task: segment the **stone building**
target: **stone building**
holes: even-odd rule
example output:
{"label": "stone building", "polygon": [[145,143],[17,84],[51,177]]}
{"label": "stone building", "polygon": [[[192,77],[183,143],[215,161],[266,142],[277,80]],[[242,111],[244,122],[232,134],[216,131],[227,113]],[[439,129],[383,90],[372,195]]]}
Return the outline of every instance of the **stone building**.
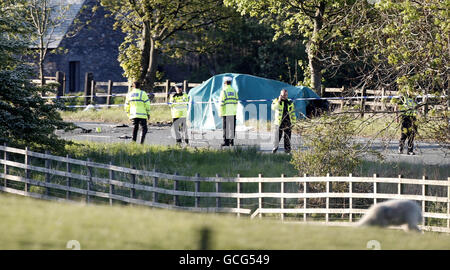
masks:
{"label": "stone building", "polygon": [[[115,82],[124,82],[128,80],[122,75],[123,71],[118,62],[118,48],[125,36],[120,30],[114,30],[113,27],[114,22],[113,18],[105,17],[106,12],[100,5],[99,0],[58,0],[66,3],[70,7],[65,16],[65,22],[55,30],[54,34],[49,47],[51,53],[46,57],[45,66],[45,76],[53,76],[58,71],[64,72],[66,77],[65,92],[78,92],[84,90],[85,73],[92,73],[95,81],[106,81],[111,80]],[[65,53],[55,53],[57,49],[63,49]],[[93,6],[99,6],[94,13]]]}

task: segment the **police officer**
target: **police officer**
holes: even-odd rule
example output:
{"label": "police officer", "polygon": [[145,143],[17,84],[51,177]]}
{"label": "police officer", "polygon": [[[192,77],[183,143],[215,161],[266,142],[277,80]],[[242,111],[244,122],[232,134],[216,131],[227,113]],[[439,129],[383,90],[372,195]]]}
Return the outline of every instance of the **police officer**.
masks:
{"label": "police officer", "polygon": [[134,127],[133,129],[132,140],[136,143],[138,130],[140,125],[142,130],[140,143],[143,144],[145,139],[146,134],[148,130],[147,127],[147,121],[150,117],[150,101],[146,92],[139,89],[141,84],[138,82],[134,82],[132,91],[127,94],[125,102],[125,110],[129,118],[132,122]]}
{"label": "police officer", "polygon": [[224,143],[220,146],[234,146],[235,131],[236,123],[236,117],[238,101],[238,94],[236,90],[231,87],[232,78],[227,76],[228,77],[224,77],[224,85],[220,93],[220,107],[219,116],[222,117],[223,131],[223,135]]}
{"label": "police officer", "polygon": [[180,145],[182,141],[182,137],[180,131],[183,135],[186,144],[189,144],[189,142],[186,121],[187,111],[189,99],[188,94],[184,93],[181,87],[183,83],[179,83],[175,85],[176,93],[171,96],[170,99],[171,114],[173,119],[172,126],[172,134],[176,139],[177,145]]}
{"label": "police officer", "polygon": [[416,116],[417,118],[417,104],[414,98],[413,94],[411,90],[407,89],[406,95],[402,95],[399,99],[393,98],[390,102],[396,104],[395,109],[397,117],[396,119],[398,123],[398,114],[400,111],[401,123],[401,137],[399,143],[398,153],[401,154],[403,153],[404,146],[406,139],[408,139],[407,150],[407,155],[415,155],[413,150],[414,146],[414,138],[417,131]]}
{"label": "police officer", "polygon": [[279,97],[273,100],[271,107],[275,114],[274,115],[273,147],[272,153],[276,153],[278,149],[281,137],[284,132],[284,147],[286,153],[290,153],[291,149],[291,143],[290,145],[292,124],[296,121],[295,108],[294,104],[288,97],[288,91],[285,89],[281,89]]}

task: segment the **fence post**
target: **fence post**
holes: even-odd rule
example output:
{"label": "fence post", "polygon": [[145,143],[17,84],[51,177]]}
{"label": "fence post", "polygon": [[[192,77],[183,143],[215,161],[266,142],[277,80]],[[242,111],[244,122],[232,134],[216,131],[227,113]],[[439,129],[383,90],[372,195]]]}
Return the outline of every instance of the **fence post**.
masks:
{"label": "fence post", "polygon": [[447,228],[450,229],[450,177],[448,177],[448,186],[447,195],[448,199],[447,204]]}
{"label": "fence post", "polygon": [[[109,187],[109,196],[110,194],[109,203],[111,207],[113,203],[112,195],[114,194],[114,185],[110,182]],[[109,172],[109,177],[110,181],[115,179],[114,178],[114,172],[110,167]],[[110,160],[109,165],[112,166],[112,161],[111,162]]]}
{"label": "fence post", "polygon": [[[71,164],[68,160],[66,163],[66,169],[67,173],[71,173]],[[67,187],[70,188],[71,186],[71,178],[69,177],[67,177],[66,180]],[[70,200],[71,192],[68,190],[67,189],[66,195],[66,199],[69,200]],[[71,157],[67,154],[66,157],[68,159]]]}
{"label": "fence post", "polygon": [[360,115],[362,119],[364,117],[365,109],[365,101],[366,91],[365,87],[362,88],[361,99],[361,103],[360,101],[361,107],[361,113]]}
{"label": "fence post", "polygon": [[[196,195],[197,195],[197,194],[200,190],[200,181],[195,181],[195,191]],[[200,197],[198,196],[195,196],[195,207],[198,208],[199,206],[200,201]],[[200,175],[201,174],[197,173],[196,172],[195,177],[200,177]]]}
{"label": "fence post", "polygon": [[349,176],[349,208],[349,222],[352,222],[353,220],[353,212],[352,214],[353,208],[353,200],[352,196],[353,196],[352,192],[353,188],[352,173],[350,173]]}
{"label": "fence post", "polygon": [[64,73],[57,71],[55,77],[56,75],[56,82],[59,84],[57,88],[57,98],[58,100],[60,96],[64,96]]}
{"label": "fence post", "polygon": [[91,91],[90,104],[95,104],[96,102],[96,81],[92,80],[91,85]]}
{"label": "fence post", "polygon": [[345,101],[343,97],[344,97],[345,93],[345,86],[342,86],[341,93],[341,99],[342,97],[340,104],[340,111],[342,112],[344,107]]}
{"label": "fence post", "polygon": [[166,80],[165,91],[165,102],[167,103],[169,99],[170,83],[170,81],[168,80]]}
{"label": "fence post", "polygon": [[[174,195],[173,198],[175,207],[176,206],[180,205],[179,204],[179,197],[178,195]],[[178,180],[174,180],[174,191],[177,191],[178,190],[178,186],[179,182]],[[178,175],[177,171],[176,173],[175,171],[174,175]]]}
{"label": "fence post", "polygon": [[[26,166],[25,172],[25,176],[26,180],[27,181],[30,179],[30,169],[29,171],[28,166],[30,163],[30,158],[31,158],[28,153],[29,150],[28,145],[25,149],[25,162],[24,162]],[[25,186],[24,190],[25,192],[29,192],[30,190],[30,185],[26,182],[25,181]]]}
{"label": "fence post", "polygon": [[[7,180],[8,182],[7,178],[6,178],[9,173],[8,167],[5,163],[4,166],[4,172],[5,176],[4,181],[4,187],[7,187]],[[6,149],[4,151],[4,161],[7,161],[9,157],[9,155]],[[5,142],[4,145],[5,149],[7,146],[7,145]]]}
{"label": "fence post", "polygon": [[[262,210],[263,206],[262,191],[262,181],[261,183],[263,175],[262,174],[258,174],[259,179],[258,186],[258,194],[259,192],[258,201],[258,206],[260,210]],[[261,211],[260,211],[258,215],[260,219],[261,217],[262,219],[262,215]]]}
{"label": "fence post", "polygon": [[381,92],[382,96],[381,101],[381,109],[384,111],[386,111],[386,105],[385,101],[386,91],[384,87],[382,87]]}
{"label": "fence post", "polygon": [[402,192],[401,179],[403,177],[402,175],[398,175],[398,195],[401,195]]}
{"label": "fence post", "polygon": [[329,209],[330,193],[330,181],[329,179],[330,175],[331,174],[327,173],[326,192],[326,211],[327,209],[326,216],[326,221],[324,222],[328,223],[329,221]]}
{"label": "fence post", "polygon": [[[282,179],[280,187],[281,199],[280,201],[281,209],[284,209],[284,202],[285,204],[284,193],[285,185],[283,184],[285,184],[283,180]],[[284,212],[282,212],[281,215],[281,220],[284,221]],[[283,174],[281,174],[281,178],[283,178],[286,176]]]}
{"label": "fence post", "polygon": [[[241,201],[240,197],[241,189],[241,184],[242,183],[238,182],[237,182],[237,192],[236,192],[238,196],[237,199],[237,209],[240,210],[241,206]],[[237,177],[238,181],[239,181],[240,178],[240,174],[237,174]],[[238,211],[237,216],[240,217],[240,212],[239,213]]]}
{"label": "fence post", "polygon": [[112,97],[112,90],[113,84],[112,80],[108,80],[107,93],[107,100],[106,104],[109,105],[111,105]]}
{"label": "fence post", "polygon": [[84,91],[84,105],[88,105],[89,101],[89,97],[88,96],[90,92],[91,88],[91,84],[93,79],[93,74],[88,72],[86,73],[85,74]]}
{"label": "fence post", "polygon": [[425,202],[426,192],[426,185],[425,183],[427,178],[428,177],[424,176],[422,178],[423,181],[422,186],[422,204],[421,202],[422,210],[422,223],[425,227],[425,219],[424,215],[426,208]]}
{"label": "fence post", "polygon": [[[303,189],[304,197],[304,207],[303,207],[305,211],[303,215],[303,219],[305,223],[307,220],[307,216],[306,212],[307,206],[307,199],[306,195],[308,191],[308,188],[307,181],[304,181],[304,191]],[[304,174],[304,178],[308,177],[307,176],[307,174]]]}
{"label": "fence post", "polygon": [[[215,182],[215,187],[216,193],[220,193],[221,191],[221,182],[219,182],[219,179],[217,179],[217,182]],[[216,199],[216,208],[220,208],[221,207],[221,203],[220,196],[217,196]],[[220,177],[219,174],[216,174],[216,178],[218,178]]]}
{"label": "fence post", "polygon": [[188,87],[188,82],[189,81],[185,80],[183,82],[183,92],[186,93],[187,93]]}
{"label": "fence post", "polygon": [[[46,157],[45,162],[45,167],[48,171],[50,168],[50,161],[51,160],[47,159],[47,155],[51,154],[50,153],[50,151],[46,150],[45,153]],[[50,174],[51,173],[47,172],[45,174],[45,182],[48,183],[50,182]],[[50,188],[46,187],[45,195],[49,196],[49,189]]]}
{"label": "fence post", "polygon": [[[134,199],[136,196],[136,192],[135,188],[132,187],[130,190],[130,198]],[[131,174],[131,184],[134,186],[136,183],[136,176],[135,174]],[[132,166],[132,169],[134,170],[137,168],[134,166]]]}
{"label": "fence post", "polygon": [[88,164],[90,161],[89,157],[88,159],[87,157],[87,162],[86,162],[88,178],[89,178],[87,182],[86,199],[86,203],[89,204],[90,202],[90,197],[89,193],[91,189],[91,185],[92,171]]}
{"label": "fence post", "polygon": [[[158,194],[155,190],[153,193],[153,203],[157,203],[158,201]],[[156,177],[153,177],[153,188],[155,188],[156,189],[158,185],[158,177],[154,176]],[[156,171],[154,168],[153,170],[154,174]]]}
{"label": "fence post", "polygon": [[376,179],[378,176],[377,174],[373,174],[373,179],[374,177],[373,184],[373,188],[374,200],[374,204],[377,204],[377,197],[376,199],[377,191],[377,184]]}

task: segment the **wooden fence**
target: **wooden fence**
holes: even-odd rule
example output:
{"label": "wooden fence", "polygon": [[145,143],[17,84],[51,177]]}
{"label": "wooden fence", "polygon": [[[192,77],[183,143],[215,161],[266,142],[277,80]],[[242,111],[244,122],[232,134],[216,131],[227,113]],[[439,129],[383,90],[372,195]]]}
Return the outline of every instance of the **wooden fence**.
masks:
{"label": "wooden fence", "polygon": [[[390,199],[407,199],[417,201],[422,207],[424,222],[423,229],[450,233],[450,180],[407,179],[401,178],[357,177],[334,177],[330,176],[322,177],[282,177],[267,178],[260,175],[256,177],[202,177],[198,175],[194,177],[168,174],[122,167],[111,164],[105,164],[36,152],[5,146],[0,146],[2,153],[0,162],[3,166],[3,171],[0,175],[0,191],[42,199],[62,201],[83,201],[87,203],[126,203],[161,208],[200,212],[216,212],[263,217],[279,217],[284,220],[309,221],[322,215],[325,223],[339,225],[345,224],[350,225],[364,213],[371,204]],[[382,190],[382,185],[392,185],[396,187],[391,193]],[[344,184],[346,190],[334,191],[335,186]],[[420,194],[408,193],[413,185]],[[317,184],[325,185],[325,190],[317,190]],[[357,185],[365,185],[364,189],[357,188]]]}

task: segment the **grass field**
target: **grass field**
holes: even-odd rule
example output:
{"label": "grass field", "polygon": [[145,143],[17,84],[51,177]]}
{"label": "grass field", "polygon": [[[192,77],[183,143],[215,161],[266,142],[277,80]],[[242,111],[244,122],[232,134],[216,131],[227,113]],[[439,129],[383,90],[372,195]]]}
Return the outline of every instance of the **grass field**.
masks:
{"label": "grass field", "polygon": [[365,249],[369,240],[379,240],[382,249],[450,249],[450,236],[445,234],[431,233],[419,234],[387,229],[332,227],[290,224],[267,220],[253,220],[222,215],[186,213],[138,207],[116,206],[112,207],[106,206],[58,203],[42,201],[0,193],[0,231],[5,232],[0,235],[0,249],[65,249],[68,241],[77,240],[84,249],[199,249],[200,231],[206,227],[210,232],[209,249]]}

